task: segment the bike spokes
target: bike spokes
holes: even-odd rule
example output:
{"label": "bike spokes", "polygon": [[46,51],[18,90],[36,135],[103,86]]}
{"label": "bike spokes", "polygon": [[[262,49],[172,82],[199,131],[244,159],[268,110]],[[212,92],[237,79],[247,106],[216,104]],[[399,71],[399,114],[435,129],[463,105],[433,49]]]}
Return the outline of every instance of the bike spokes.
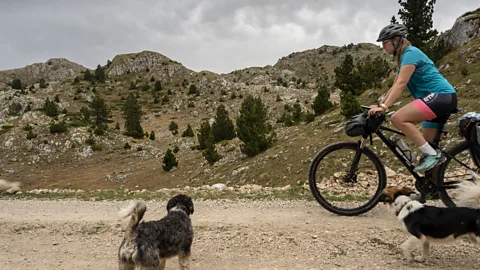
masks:
{"label": "bike spokes", "polygon": [[457,189],[457,185],[465,181],[475,181],[469,171],[472,168],[477,168],[473,161],[469,149],[466,149],[461,152],[456,154],[454,158],[449,158],[445,165],[445,171],[443,177],[443,185],[439,185],[438,188],[443,188],[454,204],[459,193],[459,190]]}
{"label": "bike spokes", "polygon": [[371,198],[378,188],[378,174],[372,161],[365,156],[360,154],[354,159],[356,151],[349,149],[339,149],[338,151],[332,152],[327,155],[318,166],[315,173],[316,188],[323,197],[327,198],[330,203],[336,207],[341,208],[346,207],[350,208],[362,205]]}

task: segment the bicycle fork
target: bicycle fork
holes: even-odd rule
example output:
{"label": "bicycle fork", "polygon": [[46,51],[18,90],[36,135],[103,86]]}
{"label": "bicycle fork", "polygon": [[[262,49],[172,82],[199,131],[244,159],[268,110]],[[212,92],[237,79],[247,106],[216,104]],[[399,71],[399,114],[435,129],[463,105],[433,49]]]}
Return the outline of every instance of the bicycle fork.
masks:
{"label": "bicycle fork", "polygon": [[363,138],[359,140],[358,147],[353,158],[352,164],[349,171],[346,176],[345,175],[344,181],[348,183],[351,182],[355,182],[357,181],[357,177],[356,172],[361,156],[363,152],[363,149],[365,145],[365,142],[366,138],[361,137]]}

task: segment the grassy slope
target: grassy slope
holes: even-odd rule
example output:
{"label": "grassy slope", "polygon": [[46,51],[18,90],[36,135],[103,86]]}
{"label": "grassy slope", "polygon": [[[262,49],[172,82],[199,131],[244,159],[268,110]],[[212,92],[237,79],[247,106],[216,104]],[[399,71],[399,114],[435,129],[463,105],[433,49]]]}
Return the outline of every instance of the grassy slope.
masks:
{"label": "grassy slope", "polygon": [[[70,162],[41,165],[45,167],[32,166],[27,170],[18,164],[8,163],[5,167],[17,169],[19,173],[11,180],[29,181],[31,187],[67,187],[91,189],[96,188],[116,188],[123,186],[132,189],[136,188],[154,190],[163,187],[197,186],[202,184],[225,183],[229,185],[242,184],[258,184],[268,186],[279,186],[303,184],[307,179],[308,168],[312,158],[322,148],[331,143],[342,140],[354,141],[358,138],[348,138],[343,131],[343,126],[346,120],[340,115],[340,108],[336,107],[323,116],[319,117],[312,123],[289,128],[277,127],[279,139],[273,147],[255,157],[243,158],[239,153],[239,141],[225,142],[220,153],[229,157],[229,161],[220,166],[209,166],[204,164],[201,153],[187,148],[181,149],[185,154],[180,159],[180,166],[177,171],[168,173],[161,170],[161,158],[153,159],[141,159],[136,153],[136,143],[132,139],[132,151],[123,151],[120,147],[114,151],[96,153],[93,157],[69,167],[69,176],[65,175],[65,165]],[[448,64],[448,68],[441,68],[442,72],[458,90],[461,107],[468,111],[473,110],[480,111],[479,92],[475,90],[480,86],[480,80],[477,75],[480,71],[479,55],[469,63],[465,62],[480,48],[480,40],[477,39],[453,51],[440,62],[439,67]],[[188,123],[198,124],[198,119],[187,117],[181,113],[177,115],[160,113],[163,109],[159,105],[158,108],[148,108],[154,113],[154,118],[146,122],[144,128],[149,131],[160,126],[167,126],[171,119],[177,119],[181,126],[180,131]],[[121,123],[119,93],[128,94],[129,78],[120,78],[117,85],[97,88],[111,104],[117,104],[116,119]],[[377,97],[388,89],[386,80],[382,89],[369,89],[359,98],[362,105],[374,104]],[[166,135],[152,143],[160,152],[179,139]],[[128,182],[105,181],[105,175],[114,173],[128,174]],[[406,90],[400,99],[403,105],[411,100]],[[455,129],[456,115],[448,125]],[[392,166],[388,156],[382,159],[388,166]],[[468,69],[469,75],[462,75],[461,71],[464,67]],[[181,93],[176,93],[176,98],[182,97]],[[82,83],[80,89],[89,86]],[[375,141],[375,147],[382,147]],[[37,176],[40,169],[42,177]],[[131,80],[136,75],[130,74]]]}

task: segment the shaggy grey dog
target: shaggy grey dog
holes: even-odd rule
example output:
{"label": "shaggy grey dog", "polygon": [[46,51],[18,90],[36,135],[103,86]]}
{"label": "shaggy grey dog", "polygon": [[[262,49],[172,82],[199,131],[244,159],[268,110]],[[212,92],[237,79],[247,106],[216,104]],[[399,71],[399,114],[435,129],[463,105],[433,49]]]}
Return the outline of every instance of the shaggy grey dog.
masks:
{"label": "shaggy grey dog", "polygon": [[180,269],[189,269],[189,259],[193,237],[193,231],[190,216],[194,211],[194,206],[191,198],[185,195],[181,194],[170,199],[167,205],[167,216],[157,221],[141,222],[147,206],[142,202],[137,201],[127,208],[123,209],[119,215],[123,217],[131,217],[128,225],[126,229],[124,239],[121,244],[118,252],[119,270],[128,270],[165,269],[166,260],[177,255],[179,261]]}

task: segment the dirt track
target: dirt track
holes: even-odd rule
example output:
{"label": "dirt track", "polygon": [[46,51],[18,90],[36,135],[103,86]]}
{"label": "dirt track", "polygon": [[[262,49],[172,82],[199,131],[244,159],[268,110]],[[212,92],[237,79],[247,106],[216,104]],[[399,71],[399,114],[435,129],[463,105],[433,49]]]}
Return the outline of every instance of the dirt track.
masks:
{"label": "dirt track", "polygon": [[[366,215],[358,217],[342,217],[331,214],[312,202],[267,201],[263,202],[241,201],[196,201],[195,213],[192,218],[195,232],[191,268],[196,269],[418,269],[480,269],[479,247],[466,242],[448,246],[433,246],[430,261],[426,264],[406,264],[400,252],[399,246],[407,237],[393,217],[381,205]],[[128,201],[112,202],[0,200],[0,269],[117,269],[116,252],[122,237],[122,229],[127,221],[117,219],[116,214],[119,208],[128,205]],[[148,201],[146,219],[150,220],[165,215],[165,201]],[[178,269],[177,259],[167,261],[167,269]]]}

